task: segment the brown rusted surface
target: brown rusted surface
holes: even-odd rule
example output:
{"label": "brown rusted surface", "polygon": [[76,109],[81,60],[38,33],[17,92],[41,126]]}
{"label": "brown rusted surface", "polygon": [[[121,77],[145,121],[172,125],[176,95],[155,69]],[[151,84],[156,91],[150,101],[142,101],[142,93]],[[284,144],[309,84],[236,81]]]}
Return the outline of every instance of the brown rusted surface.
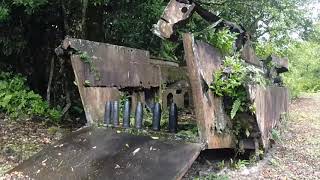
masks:
{"label": "brown rusted surface", "polygon": [[40,180],[82,180],[86,179],[101,180],[180,180],[196,159],[202,149],[202,145],[194,143],[189,143],[171,140],[155,140],[147,136],[140,136],[124,133],[118,133],[117,130],[101,128],[85,128],[67,136],[55,144],[48,147],[10,171],[8,174],[18,172],[31,179]]}
{"label": "brown rusted surface", "polygon": [[[124,88],[128,87],[141,88],[160,87],[160,79],[159,75],[160,71],[158,66],[150,63],[149,52],[142,50],[102,43],[93,42],[85,40],[68,38],[64,42],[64,49],[72,48],[81,53],[87,52],[89,58],[84,60],[79,59],[73,63],[79,63],[78,67],[82,65],[84,80],[89,83],[86,85],[93,87],[111,87]],[[82,61],[90,61],[86,63]]]}
{"label": "brown rusted surface", "polygon": [[262,63],[259,60],[252,46],[252,43],[249,41],[247,41],[243,47],[241,56],[247,63],[257,66],[262,67]]}
{"label": "brown rusted surface", "polygon": [[174,32],[174,25],[182,21],[186,20],[192,16],[195,5],[194,3],[191,4],[181,3],[176,0],[171,0],[168,4],[164,11],[163,16],[162,14],[161,18],[155,26],[154,24],[153,33],[161,38],[165,38],[169,39]]}
{"label": "brown rusted surface", "polygon": [[269,144],[269,137],[270,139],[272,129],[276,126],[280,119],[282,115],[288,112],[288,105],[289,99],[288,92],[287,88],[281,87],[269,87],[265,88],[261,87],[257,87],[255,91],[255,98],[256,114],[257,122],[259,129],[261,133],[262,143],[264,147],[264,148],[268,148]]}
{"label": "brown rusted surface", "polygon": [[232,136],[229,134],[223,134],[223,132],[218,133],[216,130],[216,124],[219,120],[225,122],[226,126],[229,124],[230,120],[223,110],[223,105],[221,99],[214,96],[212,92],[208,89],[208,85],[212,82],[213,78],[213,72],[218,69],[219,69],[222,61],[221,55],[218,50],[209,45],[209,44],[198,41],[195,42],[191,34],[184,34],[183,40],[184,42],[185,56],[188,67],[189,74],[192,90],[194,104],[199,131],[200,137],[203,142],[207,144],[207,149],[228,148],[232,148],[234,144]]}
{"label": "brown rusted surface", "polygon": [[83,83],[85,79],[84,74],[84,67],[81,62],[80,64],[79,61],[80,61],[79,56],[72,56],[71,59],[76,81],[82,102],[85,112],[88,125],[95,124],[102,121],[104,116],[105,104],[107,101],[118,100],[120,96],[120,92],[115,88],[101,87],[85,87]]}

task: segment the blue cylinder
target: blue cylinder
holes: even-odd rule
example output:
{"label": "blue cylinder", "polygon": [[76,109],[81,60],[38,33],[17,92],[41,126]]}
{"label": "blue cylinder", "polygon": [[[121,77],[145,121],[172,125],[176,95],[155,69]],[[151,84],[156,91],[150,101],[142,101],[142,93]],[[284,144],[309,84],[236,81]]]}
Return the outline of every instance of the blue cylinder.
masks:
{"label": "blue cylinder", "polygon": [[125,103],[124,107],[123,118],[123,127],[126,128],[130,128],[130,120],[131,108],[130,110],[131,106],[130,101],[127,100]]}
{"label": "blue cylinder", "polygon": [[177,131],[178,122],[177,124],[178,114],[177,107],[175,103],[173,103],[170,105],[169,116],[169,132],[172,133],[176,133]]}
{"label": "blue cylinder", "polygon": [[112,122],[112,118],[111,114],[112,110],[112,102],[108,101],[107,101],[105,105],[105,110],[104,119],[104,123],[108,126],[110,126]]}
{"label": "blue cylinder", "polygon": [[112,111],[113,109],[112,113],[113,117],[113,123],[114,127],[119,127],[119,103],[118,101],[114,101]]}
{"label": "blue cylinder", "polygon": [[160,103],[156,103],[154,106],[153,112],[152,127],[154,131],[160,131],[160,127],[161,115],[161,107]]}
{"label": "blue cylinder", "polygon": [[143,107],[141,102],[138,102],[136,109],[135,118],[135,127],[138,129],[142,129],[143,121]]}

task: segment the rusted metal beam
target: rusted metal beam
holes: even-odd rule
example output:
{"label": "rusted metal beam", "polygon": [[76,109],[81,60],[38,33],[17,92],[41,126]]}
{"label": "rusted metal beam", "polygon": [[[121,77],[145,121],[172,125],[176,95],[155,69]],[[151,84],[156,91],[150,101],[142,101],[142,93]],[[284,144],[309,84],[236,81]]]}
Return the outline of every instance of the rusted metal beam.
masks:
{"label": "rusted metal beam", "polygon": [[230,124],[230,120],[224,111],[223,106],[222,99],[214,96],[213,92],[208,89],[208,85],[213,81],[213,72],[221,67],[222,60],[222,56],[219,51],[208,44],[200,41],[195,41],[192,35],[186,32],[183,37],[185,54],[185,58],[188,66],[188,70],[191,84],[194,104],[200,137],[202,142],[206,144],[208,149],[227,148],[231,148],[235,146],[232,135],[227,133],[219,133],[216,129],[216,124],[221,124],[226,130]]}

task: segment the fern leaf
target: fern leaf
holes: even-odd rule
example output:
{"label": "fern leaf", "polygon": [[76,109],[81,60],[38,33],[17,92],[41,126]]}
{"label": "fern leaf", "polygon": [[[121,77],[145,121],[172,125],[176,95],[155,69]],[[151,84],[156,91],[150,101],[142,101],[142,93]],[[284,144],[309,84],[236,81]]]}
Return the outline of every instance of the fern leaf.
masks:
{"label": "fern leaf", "polygon": [[236,101],[234,101],[231,112],[231,119],[235,119],[234,118],[236,114],[240,108],[241,104],[241,102],[238,98]]}

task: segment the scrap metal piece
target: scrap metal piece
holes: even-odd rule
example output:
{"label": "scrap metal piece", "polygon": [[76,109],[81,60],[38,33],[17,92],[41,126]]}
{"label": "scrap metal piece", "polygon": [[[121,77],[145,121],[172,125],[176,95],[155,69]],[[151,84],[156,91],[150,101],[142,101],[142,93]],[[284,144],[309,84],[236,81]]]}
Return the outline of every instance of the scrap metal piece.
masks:
{"label": "scrap metal piece", "polygon": [[143,113],[144,115],[143,111],[143,107],[141,102],[138,102],[136,109],[135,118],[135,127],[138,129],[142,129],[143,127],[142,128],[143,124]]}
{"label": "scrap metal piece", "polygon": [[173,103],[170,105],[169,116],[169,122],[168,126],[169,126],[168,128],[170,133],[175,133],[177,132],[178,120],[177,122],[178,117],[178,113],[177,106],[175,103]]}
{"label": "scrap metal piece", "polygon": [[130,128],[130,121],[131,109],[131,105],[129,100],[128,99],[125,103],[124,107],[123,118],[123,127],[126,128]]}
{"label": "scrap metal piece", "polygon": [[[49,180],[66,179],[71,180],[88,179],[103,180],[107,179],[118,180],[166,180],[181,179],[198,156],[202,148],[200,144],[180,142],[171,140],[155,140],[150,137],[144,136],[140,136],[124,133],[118,134],[114,129],[96,128],[85,128],[70,135],[64,138],[55,144],[46,148],[17,167],[7,173],[19,172],[30,179],[41,180]],[[133,156],[133,152],[138,149],[140,150]],[[43,165],[42,161],[46,161],[46,166]],[[58,145],[65,144],[62,146]]]}
{"label": "scrap metal piece", "polygon": [[159,131],[160,130],[161,114],[162,113],[161,109],[161,105],[160,103],[156,103],[154,106],[153,113],[152,125],[152,129],[155,131]]}
{"label": "scrap metal piece", "polygon": [[288,113],[289,97],[289,93],[287,88],[283,87],[256,87],[255,93],[256,91],[256,93],[254,102],[256,107],[256,116],[257,122],[261,135],[262,143],[263,147],[267,149],[269,146],[269,140],[271,136],[271,130],[276,127],[282,115]]}
{"label": "scrap metal piece", "polygon": [[112,118],[111,113],[112,115],[112,102],[108,101],[107,102],[105,106],[105,109],[104,122],[107,126],[111,125],[112,121],[111,123]]}
{"label": "scrap metal piece", "polygon": [[174,33],[174,26],[178,23],[180,23],[188,19],[192,16],[195,7],[195,3],[190,3],[180,2],[176,0],[171,0],[168,4],[163,13],[163,14],[157,24],[155,24],[152,30],[154,34],[160,37],[161,38],[170,39],[171,37]]}
{"label": "scrap metal piece", "polygon": [[[206,43],[199,41],[195,41],[192,35],[187,33],[183,36],[184,44],[185,56],[188,67],[189,74],[192,90],[192,92],[198,127],[201,140],[206,144],[208,149],[233,148],[235,145],[232,134],[230,133],[221,133],[216,131],[215,124],[230,124],[230,118],[226,115],[224,111],[221,112],[222,101],[219,97],[215,97],[212,91],[203,88],[203,82],[209,85],[213,80],[213,73],[221,67],[222,60],[222,56],[217,49]],[[215,121],[224,121],[220,123]]]}

